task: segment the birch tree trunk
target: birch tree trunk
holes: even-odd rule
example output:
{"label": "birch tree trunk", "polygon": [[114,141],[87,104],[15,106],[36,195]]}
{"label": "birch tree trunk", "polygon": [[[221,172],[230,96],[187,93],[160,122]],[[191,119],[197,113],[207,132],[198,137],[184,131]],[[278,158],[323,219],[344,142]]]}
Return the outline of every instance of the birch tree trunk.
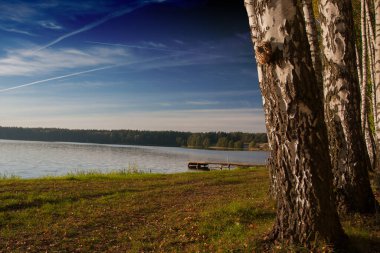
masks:
{"label": "birch tree trunk", "polygon": [[375,78],[376,100],[376,119],[375,123],[377,127],[376,128],[376,148],[378,156],[378,158],[376,162],[376,171],[380,172],[380,0],[375,0],[375,28],[376,26],[375,33],[375,43]]}
{"label": "birch tree trunk", "polygon": [[367,42],[366,35],[367,31],[366,27],[365,8],[365,0],[361,0],[361,27],[362,49],[362,73],[361,94],[361,125],[364,132],[365,130],[365,124],[367,109],[366,95],[367,87]]}
{"label": "birch tree trunk", "polygon": [[321,90],[323,89],[322,70],[322,66],[318,36],[318,32],[317,28],[314,14],[313,9],[312,0],[302,0],[303,11],[305,22],[306,32],[310,48],[311,57],[317,81],[321,88]]}
{"label": "birch tree trunk", "polygon": [[[373,171],[376,161],[375,162],[376,156],[375,150],[374,139],[371,130],[369,122],[369,115],[370,114],[366,113],[366,120],[364,128],[364,134],[367,152],[369,157],[370,165],[368,169],[369,171]],[[368,100],[367,103],[368,104],[369,104]]]}
{"label": "birch tree trunk", "polygon": [[[369,64],[369,70],[370,78],[372,85],[372,91],[369,95],[367,91],[366,102],[367,103],[366,110],[367,108],[366,117],[366,122],[364,132],[365,130],[365,140],[370,161],[370,165],[372,165],[368,168],[372,171],[374,170],[377,156],[376,151],[376,146],[374,140],[374,135],[370,125],[370,105],[372,105],[372,110],[375,123],[376,121],[376,107],[375,84],[374,80],[375,80],[374,54],[374,48],[372,34],[373,34],[371,21],[370,21],[368,5],[368,1],[366,1],[366,22],[367,32],[366,36],[367,44],[367,49]],[[375,132],[376,130],[376,123],[375,125]]]}
{"label": "birch tree trunk", "polygon": [[[368,152],[370,160],[371,165],[369,169],[369,170],[373,171],[375,164],[376,155],[375,148],[376,150],[374,138],[372,132],[372,131],[370,128],[370,118],[368,112],[366,116],[365,133],[365,139]],[[367,98],[367,102],[368,104],[370,99],[368,96]]]}
{"label": "birch tree trunk", "polygon": [[308,247],[316,239],[323,240],[335,245],[343,242],[346,238],[340,224],[335,205],[332,189],[332,179],[331,166],[328,151],[326,127],[324,121],[322,99],[313,68],[306,34],[304,21],[296,0],[244,0],[249,19],[258,67],[259,81],[263,99],[266,118],[266,124],[271,151],[270,168],[276,187],[276,205],[277,215],[275,224],[269,239],[287,244],[302,244]]}
{"label": "birch tree trunk", "polygon": [[[375,78],[375,55],[374,48],[375,38],[373,28],[373,23],[371,19],[370,11],[369,6],[369,0],[366,0],[365,6],[367,34],[366,38],[367,40],[367,49],[369,62],[370,70],[370,75],[372,86],[371,99],[370,99],[368,104],[372,105],[373,116],[374,118],[374,122],[376,122],[376,116],[377,118],[376,109],[376,104],[375,87],[376,83]],[[373,133],[371,129],[370,131],[371,139],[373,139]],[[375,133],[377,127],[375,123]],[[374,153],[374,157],[376,157],[375,151]]]}
{"label": "birch tree trunk", "polygon": [[334,187],[336,194],[338,209],[343,212],[371,212],[375,211],[375,205],[376,201],[371,189],[368,174],[368,170],[370,166],[362,130],[359,126],[361,122],[360,116],[360,93],[356,71],[355,56],[354,27],[351,0],[320,0],[319,5],[321,28],[322,32],[324,67],[325,120],[327,124],[331,162],[334,176]]}
{"label": "birch tree trunk", "polygon": [[362,82],[362,72],[361,74],[362,69],[361,68],[360,55],[359,55],[357,46],[356,44],[355,48],[356,64],[358,76],[359,82],[360,85]]}

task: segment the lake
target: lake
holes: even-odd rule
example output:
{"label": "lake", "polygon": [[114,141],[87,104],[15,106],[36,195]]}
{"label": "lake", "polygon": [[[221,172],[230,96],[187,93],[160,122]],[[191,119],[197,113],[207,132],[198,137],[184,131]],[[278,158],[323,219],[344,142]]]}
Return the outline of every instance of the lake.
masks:
{"label": "lake", "polygon": [[103,172],[137,167],[140,171],[156,173],[169,173],[184,172],[188,171],[187,164],[190,161],[216,161],[220,162],[225,161],[242,163],[265,164],[270,152],[260,151],[228,151],[210,150],[192,149],[173,147],[163,147],[141,146],[71,143],[49,142],[25,141],[0,140],[0,175],[13,175],[25,178],[32,178],[51,175],[62,175],[72,172],[94,170],[105,171]]}

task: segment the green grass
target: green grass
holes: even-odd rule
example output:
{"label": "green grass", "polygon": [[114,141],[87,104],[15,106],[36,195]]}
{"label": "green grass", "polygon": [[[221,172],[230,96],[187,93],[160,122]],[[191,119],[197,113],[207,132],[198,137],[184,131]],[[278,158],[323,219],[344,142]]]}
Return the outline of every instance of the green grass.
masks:
{"label": "green grass", "polygon": [[[0,252],[224,252],[262,252],[260,241],[271,228],[275,217],[274,202],[269,198],[268,191],[269,183],[267,170],[263,168],[256,169],[174,174],[168,175],[133,173],[129,171],[117,171],[107,174],[96,172],[79,173],[56,178],[26,179],[12,178],[0,179]],[[344,228],[356,246],[363,252],[371,252],[380,245],[380,234],[379,221],[374,217],[351,216],[344,219]]]}

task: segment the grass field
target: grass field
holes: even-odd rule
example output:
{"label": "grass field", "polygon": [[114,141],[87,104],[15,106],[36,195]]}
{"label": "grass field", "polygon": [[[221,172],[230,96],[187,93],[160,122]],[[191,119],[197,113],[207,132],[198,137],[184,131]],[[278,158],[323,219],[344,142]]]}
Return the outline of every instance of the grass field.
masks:
{"label": "grass field", "polygon": [[[96,174],[69,175],[65,177],[27,180],[17,179],[0,179],[0,252],[261,252],[260,240],[271,228],[275,216],[274,203],[268,196],[268,173],[265,167],[247,170],[221,171],[198,173],[188,173],[165,175],[117,173],[104,175]],[[379,217],[364,217],[356,215],[344,218],[343,224],[355,247],[362,252],[376,252],[380,247],[380,236]],[[290,251],[278,248],[275,252],[285,252]]]}

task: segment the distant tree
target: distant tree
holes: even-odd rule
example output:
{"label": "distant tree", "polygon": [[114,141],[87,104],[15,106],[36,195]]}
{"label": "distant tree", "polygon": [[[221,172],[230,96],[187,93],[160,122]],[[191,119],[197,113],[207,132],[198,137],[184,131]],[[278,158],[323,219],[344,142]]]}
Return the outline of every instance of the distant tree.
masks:
{"label": "distant tree", "polygon": [[255,141],[251,141],[249,144],[248,148],[250,149],[248,150],[251,150],[255,148],[256,146],[256,145]]}
{"label": "distant tree", "polygon": [[176,142],[178,146],[184,146],[184,141],[182,137],[176,137]]}
{"label": "distant tree", "polygon": [[192,134],[192,136],[191,134],[187,140],[187,146],[190,147],[195,147],[195,142],[196,142],[194,134]]}
{"label": "distant tree", "polygon": [[168,146],[183,146],[196,147],[200,148],[205,147],[215,146],[220,138],[225,138],[218,144],[222,143],[220,147],[228,148],[229,140],[247,142],[254,140],[258,143],[264,143],[268,141],[265,133],[237,133],[215,132],[197,133],[170,131],[150,131],[128,130],[76,130],[49,128],[26,128],[4,127],[0,127],[0,139],[26,140],[45,141],[79,142],[92,143],[116,144],[139,145]]}
{"label": "distant tree", "polygon": [[229,141],[227,137],[221,137],[219,138],[218,139],[218,140],[216,144],[217,147],[228,147],[228,143]]}
{"label": "distant tree", "polygon": [[234,141],[233,140],[229,140],[228,143],[228,148],[234,148]]}
{"label": "distant tree", "polygon": [[234,149],[242,149],[243,147],[243,142],[241,141],[236,141],[234,144]]}
{"label": "distant tree", "polygon": [[203,141],[203,143],[202,143],[204,148],[208,148],[210,145],[210,139],[207,137],[205,137]]}
{"label": "distant tree", "polygon": [[203,147],[203,139],[201,134],[195,134],[196,136],[196,147]]}

